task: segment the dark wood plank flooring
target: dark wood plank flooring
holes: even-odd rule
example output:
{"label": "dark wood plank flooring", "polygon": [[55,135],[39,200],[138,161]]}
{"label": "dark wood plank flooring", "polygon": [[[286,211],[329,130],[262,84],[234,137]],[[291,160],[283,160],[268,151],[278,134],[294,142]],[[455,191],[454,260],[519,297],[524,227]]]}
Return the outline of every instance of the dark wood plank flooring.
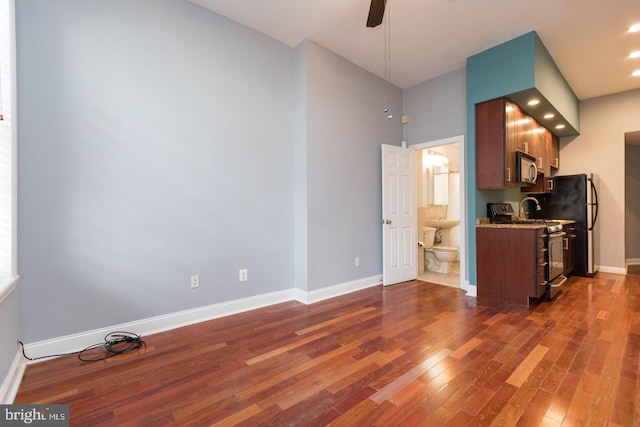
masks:
{"label": "dark wood plank flooring", "polygon": [[457,289],[417,281],[368,289],[307,306],[290,302],[145,337],[146,349],[99,362],[85,363],[71,356],[28,365],[15,403],[69,403],[72,426],[244,425],[261,426],[490,426],[640,426],[640,276],[599,273],[596,278],[571,277],[557,299],[527,308],[468,296]]}

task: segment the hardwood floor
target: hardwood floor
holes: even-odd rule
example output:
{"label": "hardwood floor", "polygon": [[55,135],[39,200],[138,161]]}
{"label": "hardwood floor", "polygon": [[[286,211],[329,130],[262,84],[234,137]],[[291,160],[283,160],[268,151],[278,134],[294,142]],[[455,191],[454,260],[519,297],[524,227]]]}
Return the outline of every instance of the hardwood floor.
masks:
{"label": "hardwood floor", "polygon": [[529,308],[469,297],[458,289],[418,281],[369,289],[307,306],[295,301],[145,337],[146,349],[100,362],[84,363],[72,356],[28,365],[15,403],[70,404],[71,426],[243,425],[248,426],[353,426],[516,426],[640,426],[640,276],[600,274],[595,279],[571,277],[558,298]]}

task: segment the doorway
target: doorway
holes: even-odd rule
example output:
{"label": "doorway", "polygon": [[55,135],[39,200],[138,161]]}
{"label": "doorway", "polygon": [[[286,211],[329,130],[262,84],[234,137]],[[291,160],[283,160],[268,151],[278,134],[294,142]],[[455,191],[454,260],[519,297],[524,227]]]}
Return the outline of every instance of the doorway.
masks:
{"label": "doorway", "polygon": [[637,238],[640,233],[640,199],[636,196],[640,190],[640,170],[637,166],[640,161],[640,131],[625,133],[625,263],[628,274],[638,274],[640,271],[640,242]]}
{"label": "doorway", "polygon": [[[417,240],[423,243],[417,252],[417,275],[419,280],[460,288],[466,291],[468,287],[466,276],[466,246],[467,234],[466,215],[465,156],[464,135],[412,145],[416,152],[417,176],[416,182],[418,219]],[[449,263],[449,268],[433,271],[425,265],[425,248],[429,242],[424,242],[425,236],[423,232],[425,226],[429,227],[436,223],[431,220],[447,219],[445,228],[436,227],[435,244],[458,249],[458,259]],[[434,261],[430,254],[427,260]]]}

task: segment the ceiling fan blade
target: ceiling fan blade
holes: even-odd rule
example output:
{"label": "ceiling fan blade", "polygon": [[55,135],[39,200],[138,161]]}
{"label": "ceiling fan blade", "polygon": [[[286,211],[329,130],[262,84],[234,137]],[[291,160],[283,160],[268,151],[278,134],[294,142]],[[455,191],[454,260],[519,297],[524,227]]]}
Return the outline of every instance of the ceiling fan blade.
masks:
{"label": "ceiling fan blade", "polygon": [[367,26],[372,28],[377,26],[381,24],[383,20],[384,13],[387,0],[371,0],[370,8],[368,17],[367,22]]}

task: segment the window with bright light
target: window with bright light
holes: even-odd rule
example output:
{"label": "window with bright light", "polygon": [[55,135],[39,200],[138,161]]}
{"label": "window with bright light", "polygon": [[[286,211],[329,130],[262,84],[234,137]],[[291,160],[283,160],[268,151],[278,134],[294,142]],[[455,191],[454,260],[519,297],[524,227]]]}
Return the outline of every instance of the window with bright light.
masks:
{"label": "window with bright light", "polygon": [[0,122],[0,279],[16,276],[15,257],[15,229],[16,225],[15,210],[15,140],[14,136],[15,130],[14,98],[13,75],[14,70],[13,19],[13,5],[12,0],[0,0],[0,103],[0,114],[4,117]]}

